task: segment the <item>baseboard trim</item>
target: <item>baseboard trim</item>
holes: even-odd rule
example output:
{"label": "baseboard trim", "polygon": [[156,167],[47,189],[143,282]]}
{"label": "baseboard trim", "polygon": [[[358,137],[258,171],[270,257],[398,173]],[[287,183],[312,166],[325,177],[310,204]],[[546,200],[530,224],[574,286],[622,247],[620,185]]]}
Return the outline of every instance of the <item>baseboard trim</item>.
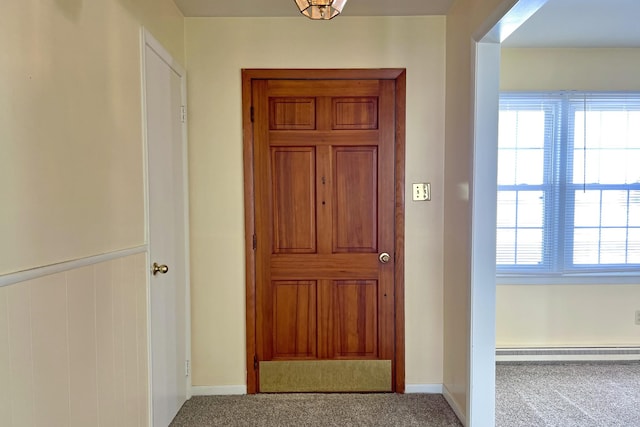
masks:
{"label": "baseboard trim", "polygon": [[405,394],[443,394],[443,384],[405,384]]}
{"label": "baseboard trim", "polygon": [[535,348],[500,348],[496,349],[496,362],[548,362],[571,361],[640,361],[640,347],[548,347]]}
{"label": "baseboard trim", "polygon": [[44,266],[22,271],[0,275],[0,287],[7,286],[58,273],[78,269],[87,266],[130,256],[146,252],[149,247],[145,244],[140,246],[82,258]]}
{"label": "baseboard trim", "polygon": [[446,386],[447,385],[443,385],[443,393],[442,391],[443,396],[462,424],[466,427],[468,426],[466,418],[462,409],[460,409],[457,403]]}
{"label": "baseboard trim", "polygon": [[247,395],[247,385],[230,385],[228,386],[191,386],[191,394],[194,396],[227,395]]}

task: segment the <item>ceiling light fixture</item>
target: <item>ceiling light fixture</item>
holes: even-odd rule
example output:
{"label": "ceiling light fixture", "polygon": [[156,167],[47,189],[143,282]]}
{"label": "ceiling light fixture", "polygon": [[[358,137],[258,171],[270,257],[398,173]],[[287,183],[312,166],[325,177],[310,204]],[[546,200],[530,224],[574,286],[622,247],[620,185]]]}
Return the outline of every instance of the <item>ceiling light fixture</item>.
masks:
{"label": "ceiling light fixture", "polygon": [[347,0],[295,0],[296,5],[302,14],[313,20],[328,20],[333,18],[340,14]]}

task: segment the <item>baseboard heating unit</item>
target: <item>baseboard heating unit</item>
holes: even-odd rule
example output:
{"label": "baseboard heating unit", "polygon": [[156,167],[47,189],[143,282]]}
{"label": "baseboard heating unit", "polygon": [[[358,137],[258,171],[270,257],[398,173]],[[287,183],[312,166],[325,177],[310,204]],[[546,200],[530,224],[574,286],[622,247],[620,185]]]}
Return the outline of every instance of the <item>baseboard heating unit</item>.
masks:
{"label": "baseboard heating unit", "polygon": [[551,362],[574,361],[640,361],[640,347],[570,347],[566,348],[549,347],[545,348],[496,348],[496,362]]}

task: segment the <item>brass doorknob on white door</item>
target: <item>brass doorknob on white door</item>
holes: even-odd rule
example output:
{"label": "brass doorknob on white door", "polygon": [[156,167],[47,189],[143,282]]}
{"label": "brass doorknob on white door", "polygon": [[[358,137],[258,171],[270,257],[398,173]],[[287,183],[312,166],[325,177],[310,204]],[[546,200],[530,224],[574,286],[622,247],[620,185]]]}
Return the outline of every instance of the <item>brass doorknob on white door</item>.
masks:
{"label": "brass doorknob on white door", "polygon": [[384,263],[388,263],[390,259],[390,255],[388,253],[384,252],[379,254],[379,261],[384,264]]}
{"label": "brass doorknob on white door", "polygon": [[154,276],[158,274],[158,273],[162,274],[166,274],[167,273],[169,268],[168,267],[167,265],[161,265],[155,262],[154,261],[152,268],[152,273]]}

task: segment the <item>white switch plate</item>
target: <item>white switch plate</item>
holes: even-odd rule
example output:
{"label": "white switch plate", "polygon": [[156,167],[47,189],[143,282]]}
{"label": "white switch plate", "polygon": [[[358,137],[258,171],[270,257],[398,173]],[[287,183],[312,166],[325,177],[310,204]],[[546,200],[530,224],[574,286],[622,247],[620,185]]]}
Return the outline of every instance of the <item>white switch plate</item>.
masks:
{"label": "white switch plate", "polygon": [[411,185],[413,189],[412,194],[412,199],[415,201],[431,201],[430,183],[415,183]]}

